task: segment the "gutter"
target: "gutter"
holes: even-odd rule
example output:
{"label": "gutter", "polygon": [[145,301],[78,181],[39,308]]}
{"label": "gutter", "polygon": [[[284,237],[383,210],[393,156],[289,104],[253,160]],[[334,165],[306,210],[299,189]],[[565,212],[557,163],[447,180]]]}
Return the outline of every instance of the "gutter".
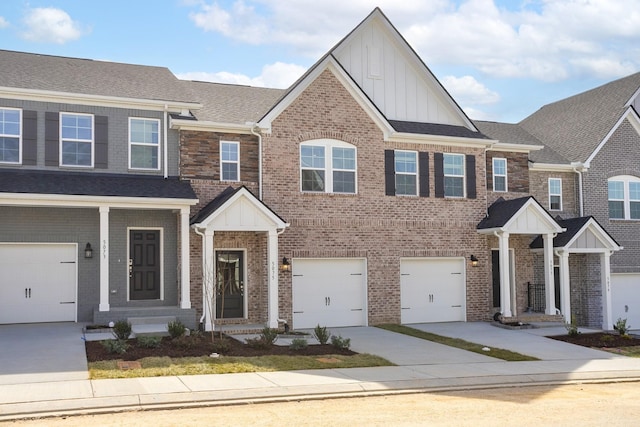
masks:
{"label": "gutter", "polygon": [[584,163],[578,162],[574,162],[576,163],[572,163],[573,171],[578,174],[578,183],[579,187],[578,192],[579,216],[582,217],[584,216],[583,197],[583,179],[582,172],[586,171],[588,167]]}

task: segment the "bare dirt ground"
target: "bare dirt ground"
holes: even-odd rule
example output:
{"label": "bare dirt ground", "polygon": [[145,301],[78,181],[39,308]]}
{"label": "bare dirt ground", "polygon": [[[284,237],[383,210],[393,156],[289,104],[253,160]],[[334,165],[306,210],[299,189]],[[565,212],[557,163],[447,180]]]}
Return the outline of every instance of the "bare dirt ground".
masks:
{"label": "bare dirt ground", "polygon": [[304,401],[156,411],[145,411],[24,421],[8,422],[12,426],[49,426],[53,427],[88,426],[119,426],[123,427],[151,425],[155,427],[174,426],[229,426],[415,426],[514,426],[637,426],[640,419],[640,382],[624,382],[623,383],[522,387],[437,393],[429,393]]}

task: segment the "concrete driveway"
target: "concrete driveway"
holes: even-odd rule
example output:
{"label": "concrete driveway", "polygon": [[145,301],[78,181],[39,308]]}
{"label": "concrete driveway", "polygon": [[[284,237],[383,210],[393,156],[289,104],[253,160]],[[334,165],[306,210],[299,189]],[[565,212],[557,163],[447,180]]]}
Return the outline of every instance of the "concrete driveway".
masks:
{"label": "concrete driveway", "polygon": [[88,379],[87,364],[82,331],[83,323],[41,323],[34,324],[0,325],[0,384],[19,384]]}

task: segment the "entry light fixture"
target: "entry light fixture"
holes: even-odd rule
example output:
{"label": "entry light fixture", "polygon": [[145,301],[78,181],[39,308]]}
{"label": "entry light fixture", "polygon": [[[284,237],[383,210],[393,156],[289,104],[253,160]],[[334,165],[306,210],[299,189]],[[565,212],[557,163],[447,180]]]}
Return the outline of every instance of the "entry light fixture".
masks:
{"label": "entry light fixture", "polygon": [[479,260],[478,259],[475,255],[471,255],[470,258],[471,263],[472,267],[477,267],[478,265]]}
{"label": "entry light fixture", "polygon": [[84,252],[84,257],[87,258],[92,258],[93,256],[93,250],[90,244],[91,243],[87,243]]}
{"label": "entry light fixture", "polygon": [[281,270],[284,271],[290,271],[291,269],[291,265],[289,259],[285,257],[283,257],[281,266],[280,267]]}

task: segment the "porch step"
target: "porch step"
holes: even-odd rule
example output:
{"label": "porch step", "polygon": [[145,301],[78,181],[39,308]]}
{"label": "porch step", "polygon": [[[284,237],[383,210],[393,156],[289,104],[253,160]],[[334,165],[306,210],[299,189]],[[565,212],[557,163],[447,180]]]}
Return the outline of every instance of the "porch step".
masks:
{"label": "porch step", "polygon": [[165,324],[152,324],[142,324],[132,325],[133,337],[150,336],[167,336],[169,335],[166,322]]}
{"label": "porch step", "polygon": [[168,323],[176,320],[176,316],[147,316],[143,317],[128,317],[127,319],[129,323],[133,326],[144,325],[158,325],[163,324],[166,329]]}

